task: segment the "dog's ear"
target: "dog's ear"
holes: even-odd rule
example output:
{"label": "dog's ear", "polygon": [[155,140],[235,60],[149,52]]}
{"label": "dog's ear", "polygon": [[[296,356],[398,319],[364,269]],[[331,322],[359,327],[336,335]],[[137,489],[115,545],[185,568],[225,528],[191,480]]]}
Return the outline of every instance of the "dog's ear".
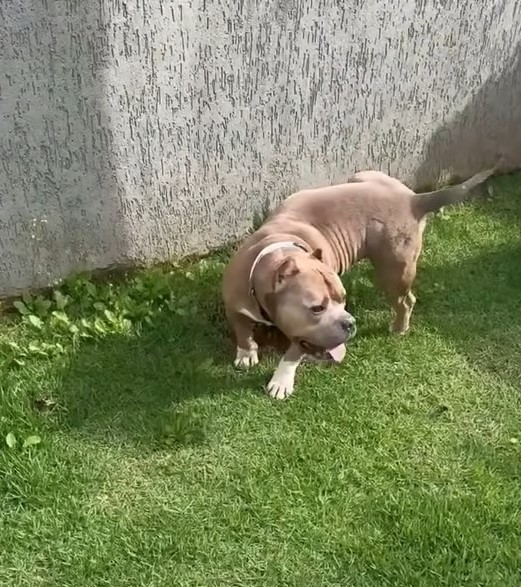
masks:
{"label": "dog's ear", "polygon": [[297,274],[300,271],[294,258],[293,257],[289,257],[280,264],[275,273],[274,282],[274,288],[275,290],[279,289],[286,279]]}
{"label": "dog's ear", "polygon": [[316,248],[311,254],[311,256],[319,260],[319,261],[323,261],[323,252],[321,248]]}

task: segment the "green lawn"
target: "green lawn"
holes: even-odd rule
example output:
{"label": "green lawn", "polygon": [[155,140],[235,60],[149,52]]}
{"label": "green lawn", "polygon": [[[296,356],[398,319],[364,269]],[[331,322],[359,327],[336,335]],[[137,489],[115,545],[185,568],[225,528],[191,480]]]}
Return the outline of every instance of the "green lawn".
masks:
{"label": "green lawn", "polygon": [[49,303],[33,298],[17,306],[25,315],[0,325],[0,585],[77,587],[372,586],[521,586],[521,179],[520,175],[496,179],[493,198],[483,204],[450,210],[430,221],[415,291],[418,298],[411,333],[402,339],[386,334],[391,311],[370,284],[368,267],[360,267],[347,277],[352,309],[359,322],[359,334],[341,367],[308,365],[299,370],[296,394],[287,402],[270,401],[261,391],[277,360],[273,355],[245,374],[232,368],[233,350],[222,315],[219,291],[225,256],[182,265],[171,271],[148,271],[109,286],[77,278],[64,285]]}

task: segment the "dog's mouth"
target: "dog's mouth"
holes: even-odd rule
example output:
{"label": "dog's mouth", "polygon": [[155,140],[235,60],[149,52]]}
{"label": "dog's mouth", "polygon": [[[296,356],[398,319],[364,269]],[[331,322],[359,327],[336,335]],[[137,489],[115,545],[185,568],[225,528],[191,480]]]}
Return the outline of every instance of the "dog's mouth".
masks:
{"label": "dog's mouth", "polygon": [[330,360],[339,363],[344,359],[346,352],[345,344],[341,344],[329,349],[325,349],[312,344],[304,340],[300,340],[299,343],[304,352],[308,355],[320,360]]}

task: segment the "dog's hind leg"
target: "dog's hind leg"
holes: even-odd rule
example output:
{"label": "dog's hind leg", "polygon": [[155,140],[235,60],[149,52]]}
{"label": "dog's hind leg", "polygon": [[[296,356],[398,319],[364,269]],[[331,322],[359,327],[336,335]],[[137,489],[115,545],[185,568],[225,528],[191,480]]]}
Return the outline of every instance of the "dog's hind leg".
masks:
{"label": "dog's hind leg", "polygon": [[411,290],[416,276],[417,266],[417,261],[421,251],[423,225],[416,228],[409,227],[396,232],[392,235],[385,235],[376,254],[372,255],[371,261],[375,269],[376,282],[389,299],[395,311],[395,317],[390,327],[390,331],[397,334],[404,334],[409,330],[411,316],[416,300]]}
{"label": "dog's hind leg", "polygon": [[395,318],[390,327],[390,331],[393,333],[403,335],[409,330],[410,324],[410,319],[414,306],[416,302],[416,298],[412,292],[408,291],[405,295],[396,297],[393,303],[396,314]]}
{"label": "dog's hind leg", "polygon": [[379,265],[375,265],[377,283],[389,299],[395,311],[395,317],[390,327],[392,333],[403,335],[409,330],[411,316],[416,300],[416,298],[411,290],[416,273],[416,263],[395,262],[388,262],[383,266]]}

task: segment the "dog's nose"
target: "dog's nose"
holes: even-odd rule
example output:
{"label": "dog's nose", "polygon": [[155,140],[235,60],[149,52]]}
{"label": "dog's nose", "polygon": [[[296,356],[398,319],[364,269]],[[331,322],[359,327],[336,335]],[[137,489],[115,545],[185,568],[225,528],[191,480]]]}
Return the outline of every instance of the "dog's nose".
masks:
{"label": "dog's nose", "polygon": [[344,331],[348,334],[350,334],[354,331],[356,327],[356,323],[355,319],[351,316],[346,316],[348,317],[343,318],[341,322],[341,326]]}

